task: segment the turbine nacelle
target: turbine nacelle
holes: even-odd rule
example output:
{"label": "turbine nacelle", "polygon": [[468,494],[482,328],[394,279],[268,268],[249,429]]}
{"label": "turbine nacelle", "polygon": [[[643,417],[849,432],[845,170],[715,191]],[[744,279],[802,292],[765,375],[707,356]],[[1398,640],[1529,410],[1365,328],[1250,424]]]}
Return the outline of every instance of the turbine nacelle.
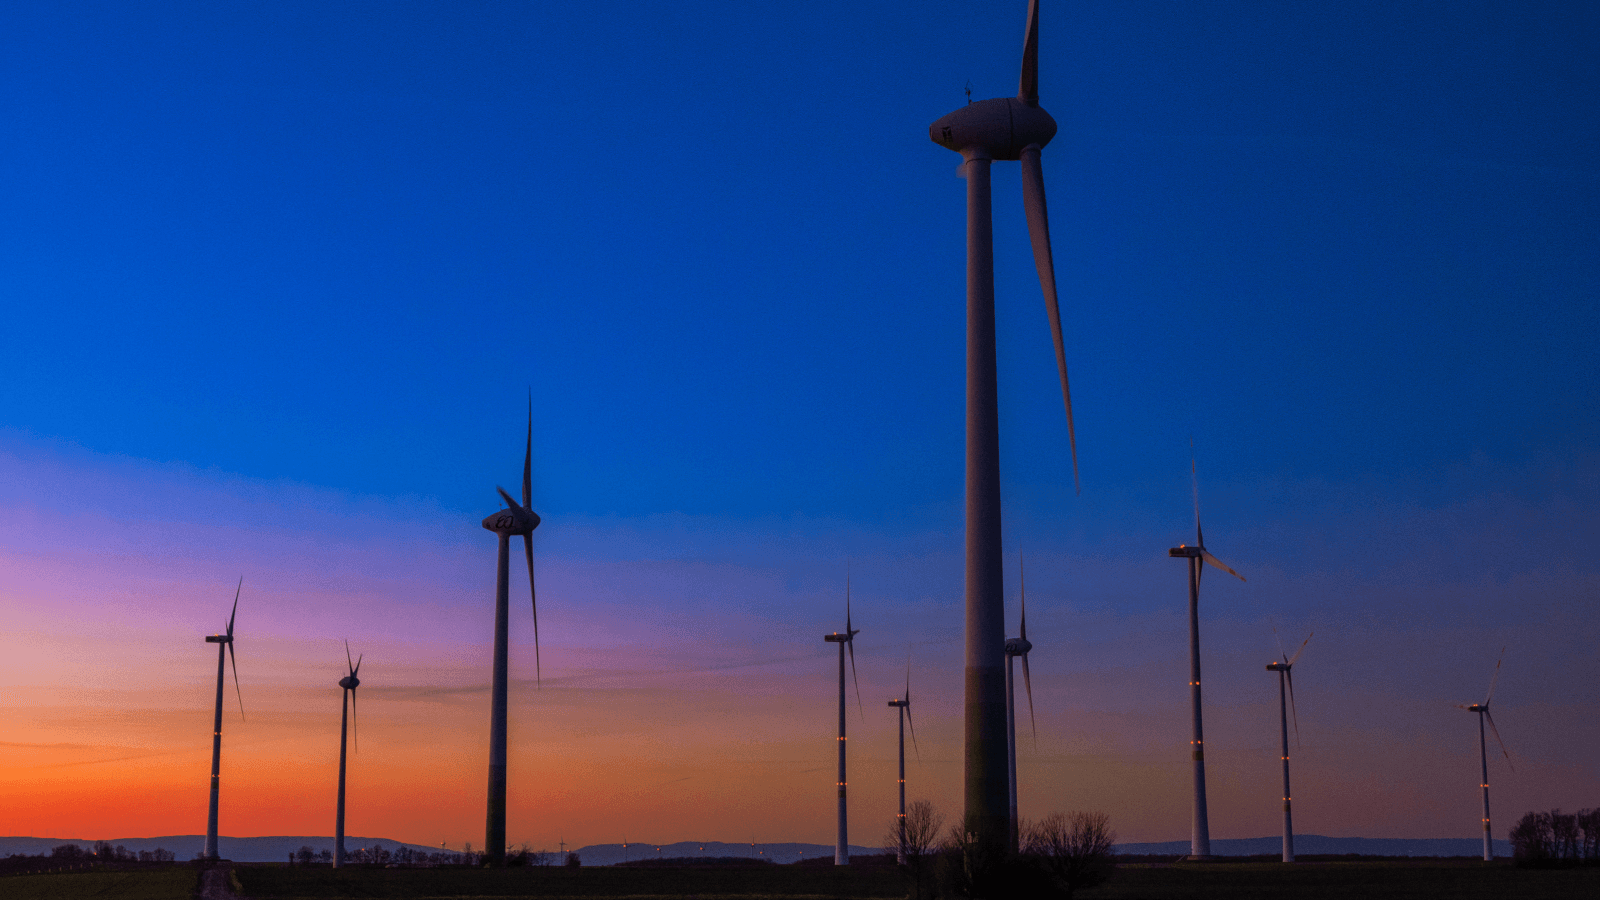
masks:
{"label": "turbine nacelle", "polygon": [[1486,704],[1473,704],[1460,707],[1465,710],[1478,713],[1487,712],[1488,708]]}
{"label": "turbine nacelle", "polygon": [[825,635],[824,640],[828,642],[841,643],[848,643],[852,642],[854,636],[859,633],[859,629],[845,633],[836,632]]}
{"label": "turbine nacelle", "polygon": [[1042,109],[1017,98],[1005,97],[973,102],[935,121],[930,127],[930,138],[934,143],[961,154],[966,158],[986,158],[1005,161],[1019,161],[1023,150],[1031,145],[1042,148],[1055,136],[1058,126],[1054,119]]}
{"label": "turbine nacelle", "polygon": [[541,519],[536,513],[516,503],[504,489],[497,488],[503,500],[509,507],[486,517],[481,526],[497,534],[506,536],[529,535],[539,526]]}
{"label": "turbine nacelle", "polygon": [[212,643],[227,644],[233,642],[233,636],[226,634],[215,634],[205,637],[205,642]]}
{"label": "turbine nacelle", "polygon": [[339,684],[340,687],[347,690],[353,690],[358,687],[360,683],[359,679],[353,676],[347,676],[340,679]]}
{"label": "turbine nacelle", "polygon": [[1276,671],[1287,672],[1291,670],[1291,664],[1282,662],[1273,662],[1266,665],[1265,669],[1269,671]]}
{"label": "turbine nacelle", "polygon": [[909,700],[903,699],[894,699],[887,701],[887,706],[895,708],[909,708]]}
{"label": "turbine nacelle", "polygon": [[1005,653],[1009,656],[1024,656],[1032,650],[1033,646],[1026,638],[1012,638],[1005,641]]}

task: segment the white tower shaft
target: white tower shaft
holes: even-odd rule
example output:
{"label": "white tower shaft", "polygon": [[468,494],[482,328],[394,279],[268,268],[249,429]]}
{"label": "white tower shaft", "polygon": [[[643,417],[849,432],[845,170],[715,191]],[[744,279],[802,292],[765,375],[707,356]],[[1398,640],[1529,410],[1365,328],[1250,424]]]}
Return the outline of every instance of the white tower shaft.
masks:
{"label": "white tower shaft", "polygon": [[1293,836],[1291,813],[1291,798],[1288,739],[1288,716],[1285,691],[1287,672],[1280,669],[1280,701],[1282,772],[1283,776],[1283,826],[1282,861],[1286,863],[1294,863]]}
{"label": "white tower shaft", "polygon": [[1009,822],[1008,839],[1011,852],[1016,854],[1020,848],[1017,764],[1016,757],[1017,744],[1015,718],[1014,689],[1014,667],[1015,657],[1007,654],[1005,668],[1006,718],[1009,782]]}
{"label": "white tower shaft", "polygon": [[1483,805],[1482,823],[1483,827],[1483,861],[1489,861],[1493,860],[1492,842],[1486,756],[1486,746],[1484,728],[1485,711],[1480,711],[1480,745],[1481,785]]}
{"label": "white tower shaft", "polygon": [[846,755],[846,702],[845,659],[847,641],[839,641],[839,708],[837,750],[837,838],[835,859],[836,865],[842,866],[850,864],[847,838]]}
{"label": "white tower shaft", "polygon": [[333,865],[336,869],[343,866],[345,857],[345,814],[347,734],[349,703],[349,691],[345,689],[342,694],[341,733],[335,831],[335,841]]}
{"label": "white tower shaft", "polygon": [[899,712],[898,767],[898,789],[899,809],[897,821],[900,839],[897,851],[897,863],[902,866],[906,864],[906,834],[905,769],[904,751],[906,707],[900,706]]}
{"label": "white tower shaft", "polygon": [[220,751],[224,682],[224,657],[227,651],[227,644],[218,642],[219,653],[214,724],[207,831],[202,856],[207,859],[219,859],[218,844],[218,818]]}
{"label": "white tower shaft", "polygon": [[1203,561],[1198,555],[1188,556],[1190,588],[1189,619],[1190,639],[1192,726],[1193,800],[1191,846],[1190,859],[1206,859],[1210,857],[1209,834],[1206,797],[1203,736],[1201,706],[1201,675],[1198,616],[1198,585]]}

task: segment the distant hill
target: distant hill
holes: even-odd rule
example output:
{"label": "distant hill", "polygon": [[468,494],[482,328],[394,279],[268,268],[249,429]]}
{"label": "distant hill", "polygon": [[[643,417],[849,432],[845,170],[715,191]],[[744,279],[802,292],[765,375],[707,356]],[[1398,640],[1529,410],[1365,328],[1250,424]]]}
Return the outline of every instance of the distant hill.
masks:
{"label": "distant hill", "polygon": [[[653,857],[735,857],[765,859],[788,865],[802,858],[833,857],[834,845],[791,842],[754,844],[686,841],[659,845],[642,843],[589,845],[576,849],[584,865],[601,866]],[[1481,839],[1466,838],[1408,839],[1381,839],[1295,835],[1296,855],[1443,856],[1475,857],[1481,854]],[[219,851],[224,858],[242,862],[278,862],[303,846],[333,851],[332,836],[270,836],[243,838],[220,836]],[[158,837],[106,839],[109,844],[122,846],[132,852],[162,848],[173,852],[180,862],[194,858],[204,845],[204,835],[179,835]],[[96,840],[66,838],[0,837],[0,857],[16,854],[26,855],[47,854],[54,847],[70,843],[91,849]],[[1281,836],[1241,839],[1212,839],[1212,852],[1219,856],[1244,856],[1276,854],[1281,850]],[[1189,841],[1116,844],[1116,853],[1180,856],[1188,853]],[[423,853],[441,849],[382,838],[346,837],[347,850],[379,844],[392,851],[401,845]],[[850,845],[853,857],[883,853],[882,848]],[[1497,856],[1511,856],[1509,841],[1496,840],[1493,847]]]}
{"label": "distant hill", "polygon": [[[288,854],[308,845],[317,852],[326,849],[332,853],[334,840],[331,836],[271,836],[240,838],[219,836],[219,853],[223,858],[243,862],[271,862],[286,861]],[[121,845],[133,853],[160,848],[173,852],[177,861],[187,861],[198,855],[204,846],[204,835],[176,835],[145,838],[112,838],[105,841],[115,846]],[[52,848],[65,844],[76,844],[90,850],[99,839],[13,837],[0,837],[0,856],[48,854]],[[347,851],[379,844],[391,851],[402,845],[423,852],[437,852],[440,848],[409,844],[389,839],[346,836],[345,843]]]}
{"label": "distant hill", "polygon": [[[1309,834],[1295,834],[1294,847],[1296,855],[1439,856],[1482,856],[1482,838],[1376,839],[1353,837],[1331,837]],[[1282,836],[1246,839],[1211,839],[1212,855],[1223,856],[1248,856],[1281,853]],[[1190,841],[1116,844],[1114,849],[1118,854],[1180,856],[1189,854]],[[1495,855],[1509,857],[1511,853],[1510,842],[1496,839],[1493,844]]]}

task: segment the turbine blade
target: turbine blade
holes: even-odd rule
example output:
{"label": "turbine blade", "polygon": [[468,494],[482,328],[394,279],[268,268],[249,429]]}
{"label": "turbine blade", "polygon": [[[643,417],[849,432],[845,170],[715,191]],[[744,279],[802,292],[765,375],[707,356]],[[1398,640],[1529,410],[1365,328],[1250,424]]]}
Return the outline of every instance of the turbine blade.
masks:
{"label": "turbine blade", "polygon": [[1026,616],[1025,593],[1025,566],[1019,556],[1019,567],[1020,607],[1021,614],[1020,631],[1020,635],[1021,639],[1026,640]]}
{"label": "turbine blade", "polygon": [[1274,638],[1280,652],[1280,657],[1285,663],[1289,662],[1286,652],[1281,642],[1281,638],[1274,624],[1269,621],[1269,626],[1274,634]]}
{"label": "turbine blade", "polygon": [[1029,705],[1030,721],[1032,725],[1034,742],[1037,751],[1037,730],[1033,704],[1031,696],[1031,679],[1029,671],[1028,656],[1025,652],[1021,657],[1024,671],[1025,688]]}
{"label": "turbine blade", "polygon": [[1300,741],[1298,733],[1297,711],[1295,707],[1294,694],[1292,684],[1292,668],[1284,671],[1284,673],[1287,683],[1289,703],[1294,726],[1297,749],[1300,745]]}
{"label": "turbine blade", "polygon": [[1052,334],[1068,424],[1075,488],[1081,493],[1073,416],[1063,336],[1049,232],[1046,201],[1039,147],[1032,144],[1021,152],[1022,183],[1028,228]]}
{"label": "turbine blade", "polygon": [[497,490],[504,502],[514,509],[525,509],[520,505],[501,487],[497,486]]}
{"label": "turbine blade", "polygon": [[1314,631],[1308,634],[1308,636],[1297,651],[1296,656],[1288,661],[1288,664],[1292,666],[1295,661],[1297,661],[1314,633]]}
{"label": "turbine blade", "polygon": [[236,595],[235,599],[226,630],[227,635],[231,637],[233,633],[239,595],[242,588],[242,575],[236,589]]}
{"label": "turbine blade", "polygon": [[355,672],[355,666],[349,653],[348,640],[345,640],[345,647],[347,654],[347,668],[351,676],[354,676]]}
{"label": "turbine blade", "polygon": [[1205,551],[1202,547],[1202,559],[1207,563],[1231,574],[1243,581],[1247,580],[1227,565],[1223,563],[1208,551]]}
{"label": "turbine blade", "polygon": [[1492,678],[1488,693],[1483,703],[1486,708],[1488,706],[1496,686],[1498,677],[1506,648],[1502,647],[1500,658],[1497,662]]}
{"label": "turbine blade", "polygon": [[909,704],[903,709],[907,718],[907,723],[910,728],[916,759],[920,764],[920,750],[917,744],[915,735],[914,722],[912,718]]}
{"label": "turbine blade", "polygon": [[359,736],[358,719],[356,706],[356,691],[353,687],[349,692],[350,694],[352,717],[352,736],[356,752],[359,752]]}
{"label": "turbine blade", "polygon": [[1197,470],[1192,435],[1191,437],[1191,475],[1193,502],[1196,522],[1197,538],[1197,546],[1204,550],[1203,538],[1198,497],[1198,487]]}
{"label": "turbine blade", "polygon": [[909,706],[909,681],[911,661],[911,648],[909,642],[908,645],[905,691],[904,698]]}
{"label": "turbine blade", "polygon": [[1020,78],[1018,99],[1031,106],[1038,104],[1038,78],[1037,67],[1038,45],[1038,0],[1030,0]]}
{"label": "turbine blade", "polygon": [[357,656],[354,668],[351,674],[354,678],[358,676],[362,661],[364,658],[364,654]]}
{"label": "turbine blade", "polygon": [[536,687],[542,688],[542,664],[540,660],[535,580],[533,550],[531,540],[531,534],[524,534],[525,552],[529,574],[530,596],[532,606],[536,656]]}
{"label": "turbine blade", "polygon": [[528,403],[529,409],[528,427],[522,490],[523,504],[524,508],[531,508],[531,449],[532,427],[531,392],[530,386]]}
{"label": "turbine blade", "polygon": [[1498,732],[1491,714],[1486,708],[1483,713],[1489,725],[1490,730],[1497,742],[1501,747],[1503,755],[1514,772],[1514,765],[1511,765],[1511,761],[1508,750],[1505,746],[1501,737]]}
{"label": "turbine blade", "polygon": [[241,714],[241,721],[245,720],[242,704],[242,692],[240,691],[233,643],[230,640],[227,644],[230,661],[232,665],[236,686],[236,692],[239,702]]}
{"label": "turbine blade", "polygon": [[864,722],[864,706],[862,702],[859,687],[859,680],[857,675],[853,652],[853,634],[851,639],[846,641],[849,653],[852,675],[858,697],[858,709],[860,713],[862,721]]}

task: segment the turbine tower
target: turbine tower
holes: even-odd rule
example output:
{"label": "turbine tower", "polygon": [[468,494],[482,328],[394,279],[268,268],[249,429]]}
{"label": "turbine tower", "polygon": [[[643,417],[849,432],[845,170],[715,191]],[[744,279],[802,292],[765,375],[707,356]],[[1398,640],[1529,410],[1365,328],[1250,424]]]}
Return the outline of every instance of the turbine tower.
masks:
{"label": "turbine tower", "polygon": [[[347,640],[346,643],[348,675],[338,681],[342,690],[341,738],[340,747],[338,789],[333,867],[343,867],[345,855],[344,838],[346,782],[346,745],[347,725],[354,725],[355,692],[360,683],[358,673],[364,655],[351,662]],[[358,733],[356,743],[358,751]]]}
{"label": "turbine tower", "polygon": [[1025,594],[1025,575],[1019,560],[1021,621],[1020,628],[1020,637],[1005,641],[1006,665],[1006,701],[1009,777],[1009,846],[1012,853],[1019,852],[1020,833],[1018,811],[1018,784],[1016,758],[1016,737],[1014,699],[1014,678],[1013,671],[1015,658],[1021,658],[1032,727],[1035,741],[1037,737],[1036,723],[1031,696],[1031,679],[1028,666],[1028,654],[1033,647],[1026,637]]}
{"label": "turbine tower", "polygon": [[[1281,754],[1283,777],[1283,827],[1282,862],[1294,863],[1293,836],[1291,813],[1291,799],[1288,738],[1288,718],[1294,707],[1292,684],[1292,666],[1296,662],[1311,638],[1310,633],[1293,658],[1289,658],[1280,645],[1281,662],[1268,663],[1265,670],[1278,672],[1280,688]],[[1295,731],[1298,742],[1297,712],[1295,713]]]}
{"label": "turbine tower", "polygon": [[530,394],[528,429],[521,506],[502,488],[496,487],[507,508],[486,517],[481,525],[498,536],[498,552],[492,686],[485,856],[490,865],[501,866],[505,863],[506,829],[506,789],[507,729],[509,545],[511,536],[521,535],[524,539],[533,608],[536,658],[536,679],[543,681],[538,652],[538,637],[532,537],[541,520],[531,509],[531,448],[532,426]]}
{"label": "turbine tower", "polygon": [[965,512],[965,830],[992,851],[1004,847],[1009,833],[1007,751],[1004,675],[1004,615],[990,167],[993,161],[1020,161],[1024,202],[1033,253],[1043,292],[1065,403],[1076,485],[1078,472],[1071,404],[1049,234],[1040,152],[1058,131],[1055,121],[1038,104],[1038,1],[1029,1],[1018,97],[972,102],[930,125],[932,141],[962,155],[961,175],[966,181],[967,209],[967,356]]}
{"label": "turbine tower", "polygon": [[1198,544],[1194,548],[1183,545],[1169,550],[1169,556],[1186,558],[1188,562],[1189,600],[1189,625],[1191,678],[1193,793],[1191,849],[1189,859],[1202,860],[1211,858],[1206,798],[1202,720],[1198,610],[1199,588],[1204,565],[1209,564],[1244,581],[1242,576],[1212,555],[1204,546],[1199,513],[1197,476],[1193,459],[1191,463]]}
{"label": "turbine tower", "polygon": [[225,633],[207,636],[204,641],[218,644],[218,662],[207,831],[202,854],[203,858],[214,860],[219,858],[218,847],[218,813],[221,736],[224,687],[224,655],[232,663],[242,722],[245,718],[242,709],[242,694],[239,689],[233,645],[234,624],[239,596],[242,586],[242,576],[236,588],[236,596]]}
{"label": "turbine tower", "polygon": [[[849,865],[849,853],[847,840],[846,703],[845,655],[848,647],[851,675],[855,677],[855,667],[853,653],[853,637],[860,632],[851,625],[849,577],[847,573],[847,619],[845,632],[825,635],[825,641],[839,644],[839,698],[837,752],[838,763],[837,776],[837,838],[835,858],[836,865]],[[861,705],[858,679],[855,679],[859,709]]]}
{"label": "turbine tower", "polygon": [[[898,778],[899,809],[897,820],[897,829],[899,837],[897,849],[897,864],[906,865],[906,832],[905,769],[904,750],[906,727],[910,719],[909,679],[910,669],[910,655],[908,647],[908,653],[905,692],[902,698],[888,700],[887,706],[899,709]],[[914,749],[920,761],[920,752],[916,745],[913,722],[911,730]]]}
{"label": "turbine tower", "polygon": [[1494,723],[1489,708],[1506,648],[1502,648],[1501,658],[1497,662],[1488,693],[1481,704],[1458,705],[1458,708],[1477,713],[1479,717],[1481,780],[1483,807],[1483,860],[1488,861],[1493,859],[1488,788],[1486,744],[1484,724],[1487,720],[1489,730],[1493,733],[1509,766],[1511,765],[1509,755]]}

